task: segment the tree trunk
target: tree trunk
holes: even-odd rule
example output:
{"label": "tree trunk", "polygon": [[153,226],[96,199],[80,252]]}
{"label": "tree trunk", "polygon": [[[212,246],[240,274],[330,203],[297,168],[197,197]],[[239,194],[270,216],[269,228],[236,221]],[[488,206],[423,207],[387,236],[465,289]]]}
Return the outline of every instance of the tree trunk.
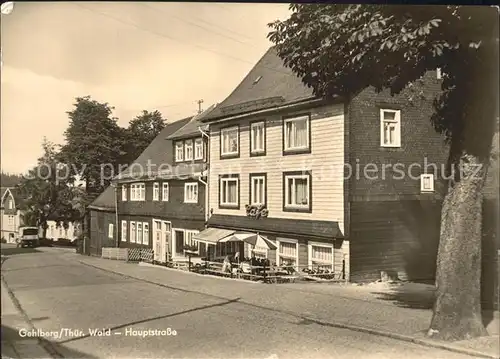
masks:
{"label": "tree trunk", "polygon": [[436,280],[436,297],[429,335],[442,340],[459,340],[488,335],[482,321],[481,306],[481,237],[482,223],[482,192],[487,170],[487,163],[483,163],[479,158],[468,155],[463,155],[460,160],[460,166],[462,173],[461,181],[451,183],[443,204],[442,210],[440,240],[438,254]]}
{"label": "tree trunk", "polygon": [[452,105],[459,109],[453,116],[452,137],[449,162],[452,170],[458,171],[449,182],[448,191],[444,199],[441,216],[440,242],[438,252],[436,279],[436,296],[433,315],[428,335],[434,338],[445,340],[463,340],[488,334],[482,321],[481,300],[481,266],[483,189],[490,160],[493,136],[498,115],[498,22],[496,11],[490,11],[493,20],[492,35],[477,52],[469,49],[464,51],[463,56],[470,56],[463,71],[455,71],[457,88],[464,102]]}

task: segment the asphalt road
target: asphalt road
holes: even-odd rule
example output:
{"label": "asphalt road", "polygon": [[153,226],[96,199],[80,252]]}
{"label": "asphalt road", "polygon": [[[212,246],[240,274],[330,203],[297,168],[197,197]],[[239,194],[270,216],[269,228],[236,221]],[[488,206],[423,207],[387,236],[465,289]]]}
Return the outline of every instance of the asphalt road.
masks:
{"label": "asphalt road", "polygon": [[[8,286],[34,324],[64,357],[109,358],[317,358],[385,358],[389,359],[414,358],[471,358],[467,356],[390,339],[306,322],[297,315],[289,315],[270,309],[259,308],[233,300],[224,300],[202,294],[179,291],[160,287],[140,281],[129,279],[80,264],[65,250],[55,248],[41,252],[25,249],[14,254],[4,251],[9,257],[2,263],[2,274]],[[110,330],[102,336],[92,335],[89,330],[105,328]]]}

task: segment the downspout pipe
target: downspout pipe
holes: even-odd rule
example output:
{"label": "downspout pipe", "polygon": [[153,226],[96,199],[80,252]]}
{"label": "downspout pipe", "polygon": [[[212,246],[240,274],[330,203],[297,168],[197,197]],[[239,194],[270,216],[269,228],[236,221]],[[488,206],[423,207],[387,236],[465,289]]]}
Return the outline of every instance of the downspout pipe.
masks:
{"label": "downspout pipe", "polygon": [[118,187],[117,183],[111,183],[111,186],[114,187],[115,203],[115,247],[117,248],[119,247],[118,230],[118,194],[117,196],[118,191]]}
{"label": "downspout pipe", "polygon": [[207,179],[205,183],[203,180],[199,180],[205,185],[205,223],[207,223],[209,218],[209,192],[210,170],[210,137],[208,133],[203,130],[201,126],[198,126],[198,129],[202,136],[207,138],[207,144],[205,152],[207,168]]}

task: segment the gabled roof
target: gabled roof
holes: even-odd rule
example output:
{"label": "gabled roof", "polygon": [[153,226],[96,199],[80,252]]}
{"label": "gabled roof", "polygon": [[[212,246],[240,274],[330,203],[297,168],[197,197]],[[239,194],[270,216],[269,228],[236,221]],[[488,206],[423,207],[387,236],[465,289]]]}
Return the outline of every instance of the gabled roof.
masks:
{"label": "gabled roof", "polygon": [[116,209],[114,187],[112,186],[108,186],[89,206],[89,208],[93,209],[104,210],[114,211]]}
{"label": "gabled roof", "polygon": [[135,178],[139,179],[143,175],[147,175],[148,165],[149,163],[152,171],[156,170],[160,166],[173,163],[173,148],[172,141],[166,138],[187,124],[192,118],[192,116],[187,118],[168,124],[141,154],[130,166],[115,177],[115,180],[130,179]]}
{"label": "gabled roof", "polygon": [[166,139],[178,140],[195,136],[200,134],[199,128],[205,131],[208,130],[208,125],[201,122],[203,118],[207,117],[216,107],[218,105],[214,104],[201,113],[194,116],[187,124],[171,135]]}
{"label": "gabled roof", "polygon": [[20,191],[19,188],[15,187],[1,187],[0,192],[1,207],[3,208],[3,204],[4,196],[6,196],[9,191],[12,194],[16,208],[19,208],[23,199]]}
{"label": "gabled roof", "polygon": [[202,120],[208,122],[220,118],[236,115],[263,109],[275,107],[302,101],[314,98],[312,89],[307,87],[298,76],[295,75],[290,68],[286,67],[283,62],[279,57],[274,47],[271,47],[257,63],[231,94],[213,111]]}

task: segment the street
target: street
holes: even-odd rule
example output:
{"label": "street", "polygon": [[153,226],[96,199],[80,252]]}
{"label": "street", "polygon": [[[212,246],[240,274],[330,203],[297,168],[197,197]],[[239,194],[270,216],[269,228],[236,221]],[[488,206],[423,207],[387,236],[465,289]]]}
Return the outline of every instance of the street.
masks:
{"label": "street", "polygon": [[[288,314],[266,303],[266,307],[242,303],[238,297],[228,300],[209,295],[163,287],[106,272],[81,264],[72,250],[54,248],[37,250],[23,249],[25,253],[9,255],[6,248],[3,252],[8,258],[2,263],[2,275],[22,307],[41,335],[52,342],[58,353],[64,357],[107,358],[216,358],[352,358],[471,358],[468,356],[359,332],[309,322],[301,318],[301,313]],[[271,296],[273,295],[273,286],[265,286]],[[10,329],[2,326],[2,336]],[[165,277],[172,272],[165,271]],[[95,333],[99,328],[103,333]]]}

